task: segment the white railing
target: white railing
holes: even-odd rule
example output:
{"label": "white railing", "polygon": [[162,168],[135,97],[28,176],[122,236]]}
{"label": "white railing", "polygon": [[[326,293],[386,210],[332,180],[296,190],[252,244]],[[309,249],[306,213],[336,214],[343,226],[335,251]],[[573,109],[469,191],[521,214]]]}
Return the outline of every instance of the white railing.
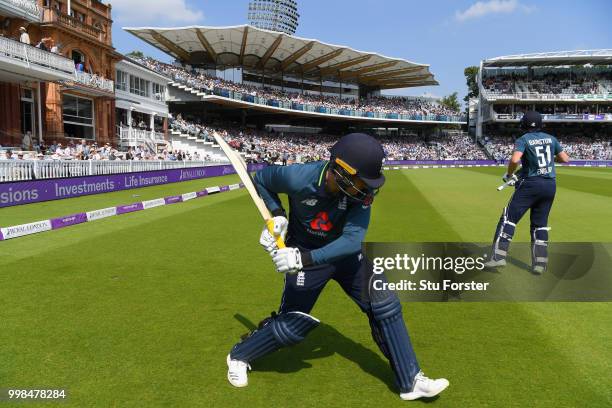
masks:
{"label": "white railing", "polygon": [[35,0],[0,0],[0,4],[5,3],[9,4],[11,7],[19,9],[25,12],[29,16],[34,19],[40,21],[42,13],[42,9],[38,5]]}
{"label": "white railing", "polygon": [[82,84],[109,92],[114,94],[114,81],[105,78],[97,75],[79,71],[75,71],[75,75],[76,81]]}
{"label": "white railing", "polygon": [[74,62],[71,60],[60,55],[56,54],[33,47],[5,37],[0,37],[0,58],[7,56],[11,58],[20,60],[26,63],[30,66],[35,65],[60,71],[64,73],[74,74]]}
{"label": "white railing", "polygon": [[155,143],[165,143],[166,141],[163,132],[152,131],[144,130],[136,128],[123,127],[119,127],[119,136],[120,140],[124,141],[133,142],[142,142],[151,141]]}
{"label": "white railing", "polygon": [[612,93],[592,94],[573,94],[569,93],[553,94],[548,94],[532,92],[520,92],[509,94],[500,93],[488,90],[484,90],[483,94],[487,100],[575,100],[612,100]]}
{"label": "white railing", "polygon": [[[545,121],[612,121],[612,113],[601,113],[597,114],[591,113],[555,113],[553,114],[543,114],[541,118]],[[524,113],[518,112],[516,113],[507,114],[501,113],[493,113],[496,120],[519,120],[523,117]]]}
{"label": "white railing", "polygon": [[89,160],[85,161],[69,160],[0,160],[0,182],[23,181],[38,179],[47,179],[98,175],[117,174],[135,172],[200,167],[215,165],[219,163],[208,161],[173,161],[155,160],[145,161],[123,160],[103,161]]}

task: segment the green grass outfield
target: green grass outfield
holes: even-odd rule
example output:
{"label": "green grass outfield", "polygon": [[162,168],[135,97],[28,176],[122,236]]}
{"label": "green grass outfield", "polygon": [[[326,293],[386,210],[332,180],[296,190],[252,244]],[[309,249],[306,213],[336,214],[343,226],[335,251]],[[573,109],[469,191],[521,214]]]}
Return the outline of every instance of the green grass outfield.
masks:
{"label": "green grass outfield", "polygon": [[[233,389],[226,380],[225,356],[238,337],[277,307],[283,280],[257,242],[262,223],[245,190],[238,190],[44,233],[0,242],[0,388],[67,388],[70,399],[60,407],[357,407],[422,406],[424,402],[401,401],[393,388],[393,378],[386,362],[371,339],[368,321],[333,282],[328,285],[312,313],[324,323],[299,345],[256,361],[247,389]],[[429,376],[446,376],[452,384],[431,406],[445,407],[612,407],[612,304],[606,303],[404,303],[404,314],[422,367]],[[488,241],[511,191],[496,192],[502,168],[455,168],[387,171],[388,182],[375,203],[368,241]],[[612,170],[565,168],[559,170],[557,199],[551,215],[551,240],[612,242]],[[236,176],[222,177],[4,209],[0,210],[0,227],[203,189],[208,186],[237,182]],[[528,220],[518,226],[517,241],[528,241]],[[57,404],[19,403],[19,407],[52,406]],[[14,405],[0,400],[0,408]]]}

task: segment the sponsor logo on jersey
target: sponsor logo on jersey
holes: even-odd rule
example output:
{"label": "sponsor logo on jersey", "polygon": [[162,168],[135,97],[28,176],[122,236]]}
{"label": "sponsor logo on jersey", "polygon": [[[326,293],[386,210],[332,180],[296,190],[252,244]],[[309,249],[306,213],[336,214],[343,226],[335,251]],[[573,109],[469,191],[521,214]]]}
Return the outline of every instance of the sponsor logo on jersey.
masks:
{"label": "sponsor logo on jersey", "polygon": [[311,198],[303,200],[302,199],[301,203],[308,206],[315,206],[318,202],[319,201],[315,198]]}
{"label": "sponsor logo on jersey", "polygon": [[344,195],[340,201],[339,199],[338,205],[338,209],[341,210],[346,210],[347,208],[347,197],[345,196]]}
{"label": "sponsor logo on jersey", "polygon": [[333,224],[329,219],[328,213],[324,211],[317,213],[316,217],[310,222],[310,228],[315,231],[325,231],[325,232],[329,231],[333,228]]}

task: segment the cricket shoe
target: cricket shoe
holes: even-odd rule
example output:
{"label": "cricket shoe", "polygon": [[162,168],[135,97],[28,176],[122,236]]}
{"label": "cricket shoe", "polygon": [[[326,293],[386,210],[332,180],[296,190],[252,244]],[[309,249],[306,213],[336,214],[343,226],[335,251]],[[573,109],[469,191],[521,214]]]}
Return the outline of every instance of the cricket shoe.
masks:
{"label": "cricket shoe", "polygon": [[439,379],[430,379],[424,375],[421,370],[415,377],[413,388],[411,392],[404,393],[400,393],[400,398],[404,400],[415,400],[421,398],[430,398],[439,394],[449,386],[449,381],[443,378]]}
{"label": "cricket shoe", "polygon": [[484,262],[484,267],[487,268],[491,269],[494,268],[503,267],[507,264],[505,259],[496,260],[492,259],[485,263]]}
{"label": "cricket shoe", "polygon": [[533,266],[532,269],[533,274],[540,275],[541,275],[544,273],[545,269],[545,267],[543,266]]}
{"label": "cricket shoe", "polygon": [[229,381],[233,386],[238,387],[246,387],[248,384],[248,379],[247,370],[252,369],[248,363],[238,360],[232,360],[229,354],[228,354],[226,359],[228,367],[227,377]]}

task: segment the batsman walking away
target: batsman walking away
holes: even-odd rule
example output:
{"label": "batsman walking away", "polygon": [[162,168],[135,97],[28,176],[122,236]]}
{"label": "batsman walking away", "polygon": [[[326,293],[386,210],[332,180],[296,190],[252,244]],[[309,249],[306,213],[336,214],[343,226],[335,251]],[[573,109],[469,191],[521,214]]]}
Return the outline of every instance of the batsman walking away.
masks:
{"label": "batsman walking away", "polygon": [[[503,210],[494,235],[490,261],[484,265],[490,268],[502,267],[506,265],[506,259],[517,224],[526,212],[530,210],[530,225],[532,272],[539,275],[546,271],[548,264],[548,247],[549,233],[548,219],[556,193],[556,182],[555,161],[565,163],[569,162],[569,157],[555,137],[546,133],[542,132],[542,117],[538,112],[530,111],[525,113],[521,121],[521,127],[526,133],[516,140],[515,148],[509,163],[506,173],[503,177],[504,185],[497,189],[501,190],[505,185],[515,185],[515,191],[510,199],[508,204]],[[515,175],[520,162],[521,170]]]}
{"label": "batsman walking away", "polygon": [[[270,166],[258,172],[254,178],[257,188],[273,217],[274,228],[264,227],[259,241],[272,258],[277,271],[285,274],[285,283],[278,311],[262,321],[257,328],[233,347],[227,357],[229,383],[237,387],[248,386],[248,371],[256,360],[283,347],[301,342],[320,322],[310,314],[325,285],[331,280],[335,280],[368,318],[373,339],[390,363],[401,399],[410,400],[438,395],[450,384],[446,379],[429,379],[423,373],[417,360],[402,314],[401,304],[394,292],[373,290],[365,283],[371,274],[372,264],[361,251],[361,245],[368,228],[373,199],[386,180],[381,172],[384,153],[380,142],[365,134],[353,133],[343,137],[332,147],[330,160],[287,166]],[[287,194],[289,201],[289,221],[279,198],[280,193]],[[278,248],[276,242],[278,234],[285,240],[287,248]]]}

